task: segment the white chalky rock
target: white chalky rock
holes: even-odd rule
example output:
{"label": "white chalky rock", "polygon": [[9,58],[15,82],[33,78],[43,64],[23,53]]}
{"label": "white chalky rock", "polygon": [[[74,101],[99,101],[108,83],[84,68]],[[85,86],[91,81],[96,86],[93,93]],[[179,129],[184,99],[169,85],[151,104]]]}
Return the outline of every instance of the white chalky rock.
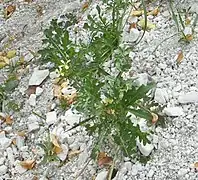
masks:
{"label": "white chalky rock", "polygon": [[84,165],[89,157],[87,150],[85,150],[79,155],[78,162],[78,167],[83,166],[84,166]]}
{"label": "white chalky rock", "polygon": [[180,178],[187,174],[188,173],[188,169],[182,168],[180,169],[179,169],[178,173],[178,177],[180,177]]}
{"label": "white chalky rock", "polygon": [[178,98],[178,102],[182,104],[189,103],[197,103],[198,101],[198,92],[192,91],[193,92],[189,92],[183,95],[180,95]]}
{"label": "white chalky rock", "polygon": [[75,141],[75,142],[69,145],[69,148],[73,151],[75,151],[79,149],[80,148],[79,143]]}
{"label": "white chalky rock", "polygon": [[16,138],[16,145],[19,150],[21,150],[21,149],[24,145],[25,137],[19,136],[19,134]]}
{"label": "white chalky rock", "polygon": [[108,172],[106,171],[102,171],[99,173],[98,174],[95,180],[106,180]]}
{"label": "white chalky rock", "polygon": [[7,149],[5,148],[9,147],[9,146],[11,143],[13,141],[5,136],[5,132],[3,130],[0,134],[0,147],[4,148],[2,149]]}
{"label": "white chalky rock", "polygon": [[128,41],[130,42],[134,42],[137,41],[140,35],[140,31],[139,30],[135,28],[131,28],[130,30],[129,37]]}
{"label": "white chalky rock", "polygon": [[145,85],[147,85],[148,81],[148,75],[146,73],[142,73],[137,75],[137,79],[135,81],[138,86]]}
{"label": "white chalky rock", "polygon": [[48,69],[46,70],[35,70],[32,75],[29,81],[29,86],[34,85],[40,85],[46,78],[49,74],[49,70]]}
{"label": "white chalky rock", "polygon": [[124,175],[127,174],[127,168],[126,167],[122,167],[119,171],[119,173]]}
{"label": "white chalky rock", "polygon": [[67,145],[63,144],[61,145],[62,151],[62,152],[56,155],[61,159],[59,160],[64,161],[67,157],[69,149]]}
{"label": "white chalky rock", "polygon": [[28,121],[31,122],[35,122],[40,120],[39,117],[33,114],[32,114],[28,117]]}
{"label": "white chalky rock", "polygon": [[130,162],[125,162],[124,165],[124,167],[128,168],[127,169],[127,171],[130,171],[132,167],[132,163]]}
{"label": "white chalky rock", "polygon": [[51,72],[49,76],[50,76],[51,79],[54,79],[59,77],[60,76],[57,72],[53,71],[54,72]]}
{"label": "white chalky rock", "polygon": [[180,107],[166,107],[168,108],[164,108],[164,113],[168,116],[174,116],[172,117],[182,116],[184,113],[182,108]]}
{"label": "white chalky rock", "polygon": [[67,88],[63,88],[61,91],[64,95],[68,95],[76,93],[76,90],[74,88],[70,87],[65,87]]}
{"label": "white chalky rock", "polygon": [[12,127],[8,127],[10,126],[4,128],[4,130],[8,133],[14,132],[13,131]]}
{"label": "white chalky rock", "polygon": [[46,123],[49,125],[54,124],[57,120],[57,115],[55,111],[51,111],[53,112],[48,112],[46,115]]}
{"label": "white chalky rock", "polygon": [[74,114],[70,109],[66,111],[65,114],[65,118],[68,124],[72,126],[77,123],[79,123],[79,121],[81,117],[82,116],[78,114]]}
{"label": "white chalky rock", "polygon": [[31,122],[33,123],[29,123],[27,124],[28,128],[29,133],[30,132],[38,130],[40,127],[38,122]]}
{"label": "white chalky rock", "polygon": [[2,175],[6,174],[8,169],[7,166],[3,165],[1,165],[0,168],[0,175]]}
{"label": "white chalky rock", "polygon": [[25,55],[25,61],[27,62],[31,61],[34,57],[34,55],[32,53],[28,52],[29,53]]}
{"label": "white chalky rock", "polygon": [[150,169],[147,175],[149,178],[152,178],[155,172],[155,171],[151,169],[151,171]]}
{"label": "white chalky rock", "polygon": [[130,16],[128,19],[128,23],[132,24],[133,23],[137,23],[138,19],[136,16]]}
{"label": "white chalky rock", "polygon": [[16,166],[15,164],[15,170],[20,174],[22,174],[26,172],[28,170],[24,168],[20,165],[20,161],[18,160],[16,161],[15,162]]}
{"label": "white chalky rock", "polygon": [[182,32],[186,35],[192,35],[193,34],[192,29],[191,27],[185,27],[184,31]]}
{"label": "white chalky rock", "polygon": [[136,165],[133,165],[131,171],[131,175],[136,176],[138,173],[138,169]]}
{"label": "white chalky rock", "polygon": [[155,92],[155,95],[154,100],[161,104],[165,104],[169,99],[169,97],[167,91],[165,89],[157,88]]}
{"label": "white chalky rock", "polygon": [[0,159],[0,165],[4,164],[5,159],[6,158],[2,157]]}
{"label": "white chalky rock", "polygon": [[149,156],[152,151],[154,147],[152,144],[148,144],[148,142],[145,146],[142,141],[140,142],[138,138],[136,142],[136,143],[141,153],[145,156]]}
{"label": "white chalky rock", "polygon": [[38,87],[36,89],[36,96],[40,96],[42,94],[43,90],[42,88]]}
{"label": "white chalky rock", "polygon": [[31,94],[28,101],[29,103],[29,105],[34,106],[32,107],[36,106],[36,95],[35,94]]}
{"label": "white chalky rock", "polygon": [[10,147],[9,146],[6,150],[8,159],[11,165],[12,164],[13,165],[15,161],[15,159],[12,148]]}

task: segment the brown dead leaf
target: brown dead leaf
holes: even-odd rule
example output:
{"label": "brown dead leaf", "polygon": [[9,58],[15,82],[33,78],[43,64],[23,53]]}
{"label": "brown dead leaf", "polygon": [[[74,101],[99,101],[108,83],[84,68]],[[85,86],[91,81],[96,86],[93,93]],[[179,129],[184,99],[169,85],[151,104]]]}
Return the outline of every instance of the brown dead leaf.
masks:
{"label": "brown dead leaf", "polygon": [[39,5],[37,5],[36,9],[38,16],[42,16],[43,14],[43,7]]}
{"label": "brown dead leaf", "polygon": [[73,151],[69,151],[68,155],[68,159],[72,159],[74,157],[78,155],[83,151],[79,150],[75,150]]}
{"label": "brown dead leaf", "polygon": [[27,136],[26,135],[26,132],[24,131],[21,131],[17,132],[17,135],[23,137]]}
{"label": "brown dead leaf", "polygon": [[182,61],[184,57],[183,52],[184,51],[180,50],[177,55],[177,56],[176,60],[179,65]]}
{"label": "brown dead leaf", "polygon": [[85,10],[89,7],[89,2],[85,2],[82,6],[82,7],[83,12]]}
{"label": "brown dead leaf", "polygon": [[108,156],[107,155],[105,152],[100,152],[98,156],[98,165],[100,166],[105,165],[103,166],[110,165],[111,165],[113,161],[113,158]]}
{"label": "brown dead leaf", "polygon": [[58,140],[56,136],[57,135],[51,134],[51,141],[54,146],[59,147],[60,147]]}
{"label": "brown dead leaf", "polygon": [[194,168],[198,168],[198,162],[195,162],[194,164]]}
{"label": "brown dead leaf", "polygon": [[58,97],[56,98],[61,99],[62,95],[61,88],[62,90],[62,87],[58,85],[54,85],[53,92],[54,97]]}
{"label": "brown dead leaf", "polygon": [[145,12],[142,10],[135,10],[131,12],[131,16],[140,16]]}
{"label": "brown dead leaf", "polygon": [[98,165],[100,166],[105,165],[103,166],[111,165],[113,161],[113,159],[112,158],[107,156],[108,157],[105,157],[101,159],[98,161]]}
{"label": "brown dead leaf", "polygon": [[193,39],[193,35],[191,34],[187,34],[185,37],[187,41],[191,41]]}
{"label": "brown dead leaf", "polygon": [[107,156],[107,153],[103,152],[99,152],[98,156],[98,160],[103,158]]}
{"label": "brown dead leaf", "polygon": [[54,146],[53,148],[53,152],[55,152],[57,154],[61,153],[63,150],[58,141],[57,137],[53,134],[51,134],[51,141]]}
{"label": "brown dead leaf", "polygon": [[74,94],[69,95],[66,97],[68,105],[69,104],[70,105],[74,103],[77,97],[77,93],[72,93]]}
{"label": "brown dead leaf", "polygon": [[57,153],[55,154],[59,154],[64,150],[60,147],[54,146],[53,148],[53,152]]}
{"label": "brown dead leaf", "polygon": [[188,16],[185,20],[185,24],[188,25],[191,23],[191,20]]}
{"label": "brown dead leaf", "polygon": [[131,23],[129,27],[129,31],[128,29],[129,33],[132,28],[137,28],[137,23]]}
{"label": "brown dead leaf", "polygon": [[35,176],[31,179],[34,180],[38,180],[40,179],[36,176]]}
{"label": "brown dead leaf", "polygon": [[13,118],[9,115],[7,115],[5,119],[5,123],[8,125],[12,125],[13,121]]}
{"label": "brown dead leaf", "polygon": [[0,120],[4,122],[6,117],[6,115],[2,113],[0,115]]}
{"label": "brown dead leaf", "polygon": [[[140,16],[144,14],[144,10],[134,10],[131,12],[131,16]],[[159,12],[159,8],[156,8],[151,11],[147,12],[147,15],[150,15],[157,16]]]}
{"label": "brown dead leaf", "polygon": [[16,5],[8,5],[5,9],[5,18],[7,18],[11,17],[11,16],[14,12],[16,9]]}
{"label": "brown dead leaf", "polygon": [[15,145],[16,145],[16,138],[12,139],[12,144]]}
{"label": "brown dead leaf", "polygon": [[158,115],[154,113],[151,113],[153,117],[152,120],[152,124],[155,124],[158,120]]}
{"label": "brown dead leaf", "polygon": [[31,94],[35,94],[37,86],[38,87],[40,86],[35,85],[31,85],[31,87],[30,85],[26,91],[26,93],[29,97]]}
{"label": "brown dead leaf", "polygon": [[24,0],[24,2],[28,2],[29,3],[33,2],[33,0]]}
{"label": "brown dead leaf", "polygon": [[147,13],[147,15],[150,15],[157,16],[159,12],[159,8],[155,8],[155,9]]}
{"label": "brown dead leaf", "polygon": [[30,170],[34,168],[36,163],[36,161],[34,160],[24,160],[26,161],[21,161],[20,164],[22,167],[28,170]]}

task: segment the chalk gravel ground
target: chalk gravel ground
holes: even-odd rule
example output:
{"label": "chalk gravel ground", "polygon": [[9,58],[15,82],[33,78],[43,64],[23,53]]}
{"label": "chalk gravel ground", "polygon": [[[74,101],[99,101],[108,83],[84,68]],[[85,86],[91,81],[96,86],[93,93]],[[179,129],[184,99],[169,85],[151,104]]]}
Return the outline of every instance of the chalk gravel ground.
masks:
{"label": "chalk gravel ground", "polygon": [[[65,114],[58,108],[57,102],[54,98],[52,85],[54,74],[49,74],[50,64],[40,65],[28,50],[35,52],[41,48],[41,40],[43,37],[43,31],[49,23],[51,19],[57,17],[81,6],[80,2],[75,1],[71,2],[63,0],[56,1],[54,0],[36,0],[31,3],[26,3],[21,0],[6,2],[0,4],[0,12],[9,4],[16,4],[16,10],[10,18],[6,20],[1,13],[0,20],[0,49],[9,41],[9,36],[14,36],[14,40],[11,43],[10,49],[17,49],[18,55],[25,54],[25,61],[31,61],[30,65],[21,71],[20,83],[10,97],[23,105],[19,112],[10,112],[15,122],[10,126],[3,124],[0,125],[0,180],[6,179],[19,180],[28,179],[73,180],[76,176],[80,180],[90,180],[95,173],[97,180],[105,180],[106,173],[105,169],[97,170],[97,166],[94,162],[89,160],[90,151],[92,143],[92,138],[87,135],[80,127],[68,133],[64,130],[73,125],[79,117],[67,111]],[[178,42],[179,38],[177,35],[165,41],[154,51],[157,45],[164,39],[176,33],[176,27],[170,16],[166,2],[163,2],[161,11],[157,17],[148,17],[157,27],[146,33],[141,43],[137,45],[130,55],[133,61],[132,66],[132,70],[139,78],[140,83],[146,83],[150,78],[154,79],[157,84],[157,88],[155,96],[155,100],[167,107],[165,113],[168,115],[166,128],[156,127],[156,134],[153,139],[155,149],[152,153],[151,160],[145,165],[125,159],[125,162],[118,163],[118,172],[114,180],[194,180],[198,179],[198,174],[192,165],[198,161],[198,50],[198,41],[197,34],[198,28],[195,28],[195,34],[193,39],[188,45]],[[52,132],[58,136],[63,146],[64,151],[60,157],[64,159],[67,155],[69,150],[75,151],[80,149],[81,153],[61,167],[58,167],[56,163],[51,163],[37,166],[31,170],[27,170],[21,167],[19,161],[36,158],[42,159],[43,154],[36,148],[36,144],[42,142],[46,134],[46,129],[49,125]],[[26,92],[28,85],[38,83],[38,79],[33,78],[33,73],[40,73],[42,79],[48,76],[35,96],[29,97]],[[183,50],[184,58],[179,66],[176,65],[175,58],[179,50]],[[194,1],[185,1],[182,5],[192,6],[197,13],[198,2]],[[4,70],[0,70],[0,79],[3,79],[8,73]],[[46,121],[31,112],[48,116]],[[38,10],[39,6],[43,8],[43,14],[38,16]],[[17,132],[26,131],[26,137],[18,135]],[[83,169],[86,164],[88,164],[84,171]],[[46,70],[38,72],[38,69]],[[15,138],[15,144],[11,143]],[[71,120],[67,123],[68,118]]]}

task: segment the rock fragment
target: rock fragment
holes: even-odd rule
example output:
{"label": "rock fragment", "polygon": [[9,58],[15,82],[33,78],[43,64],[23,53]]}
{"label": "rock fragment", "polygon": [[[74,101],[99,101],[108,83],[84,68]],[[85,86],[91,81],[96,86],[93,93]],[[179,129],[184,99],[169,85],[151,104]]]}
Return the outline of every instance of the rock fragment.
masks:
{"label": "rock fragment", "polygon": [[149,178],[152,178],[155,172],[154,170],[150,169],[147,175]]}
{"label": "rock fragment", "polygon": [[77,123],[79,123],[79,121],[81,117],[82,116],[78,114],[74,114],[70,109],[66,111],[65,114],[65,118],[68,124],[72,126]]}
{"label": "rock fragment", "polygon": [[40,127],[39,128],[39,123],[37,122],[31,122],[33,123],[28,123],[27,127],[28,125],[28,131],[30,132],[38,130]]}
{"label": "rock fragment", "polygon": [[15,161],[15,159],[12,148],[10,147],[9,146],[6,150],[8,159],[11,165],[12,164],[13,165]]}
{"label": "rock fragment", "polygon": [[177,117],[178,116],[182,116],[184,113],[183,109],[180,107],[168,107],[164,109],[164,113],[168,116]]}
{"label": "rock fragment", "polygon": [[9,147],[9,146],[11,143],[13,141],[5,136],[5,132],[3,131],[1,132],[0,133],[0,148],[7,149],[5,148]]}
{"label": "rock fragment", "polygon": [[146,85],[147,85],[147,84],[149,80],[148,74],[144,73],[139,74],[137,76],[137,80],[136,78],[135,83],[138,85],[136,86]]}
{"label": "rock fragment", "polygon": [[128,38],[129,42],[136,42],[138,39],[140,35],[140,31],[139,30],[135,28],[131,28],[130,30],[129,37],[128,36],[129,40]]}
{"label": "rock fragment", "polygon": [[108,172],[106,171],[102,171],[99,173],[98,174],[95,180],[106,180]]}
{"label": "rock fragment", "polygon": [[40,96],[42,94],[43,90],[42,88],[38,87],[36,89],[36,96]]}
{"label": "rock fragment", "polygon": [[6,174],[8,169],[7,166],[3,165],[1,165],[0,168],[0,175],[2,175]]}
{"label": "rock fragment", "polygon": [[57,115],[55,111],[50,111],[52,112],[48,112],[46,115],[46,123],[49,125],[54,124],[57,120]]}
{"label": "rock fragment", "polygon": [[183,95],[180,95],[178,98],[178,102],[182,104],[191,103],[198,103],[198,92],[192,91],[193,92],[189,92]]}
{"label": "rock fragment", "polygon": [[15,170],[20,174],[22,174],[26,172],[28,170],[24,168],[20,165],[20,161],[18,160],[16,161],[15,162],[16,166],[15,164]]}
{"label": "rock fragment", "polygon": [[35,94],[31,94],[28,101],[29,103],[29,105],[34,106],[32,107],[36,106],[36,95]]}
{"label": "rock fragment", "polygon": [[62,151],[62,152],[56,155],[61,159],[59,160],[64,161],[67,157],[69,149],[67,145],[63,144],[61,145]]}
{"label": "rock fragment", "polygon": [[35,70],[32,75],[29,81],[29,86],[35,85],[39,85],[46,79],[49,74],[49,70],[47,69],[45,70]]}
{"label": "rock fragment", "polygon": [[18,135],[17,134],[16,141],[16,145],[19,150],[21,150],[21,149],[24,145],[25,139],[26,138]]}
{"label": "rock fragment", "polygon": [[184,168],[180,168],[182,169],[179,169],[178,174],[179,179],[180,178],[187,174],[189,170]]}
{"label": "rock fragment", "polygon": [[166,89],[157,88],[155,92],[155,95],[154,100],[163,105],[163,104],[167,104],[166,103],[169,99],[168,93],[167,93]]}
{"label": "rock fragment", "polygon": [[154,148],[155,147],[151,144],[148,144],[148,142],[145,146],[142,141],[140,143],[139,138],[136,143],[141,153],[145,156],[149,156],[152,151]]}

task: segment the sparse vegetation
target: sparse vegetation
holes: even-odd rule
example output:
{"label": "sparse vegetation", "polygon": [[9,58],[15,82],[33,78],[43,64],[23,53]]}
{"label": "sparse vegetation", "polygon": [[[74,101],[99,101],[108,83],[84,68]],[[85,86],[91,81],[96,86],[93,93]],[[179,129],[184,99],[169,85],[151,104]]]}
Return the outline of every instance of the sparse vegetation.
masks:
{"label": "sparse vegetation", "polygon": [[[154,112],[150,109],[153,105],[152,96],[149,96],[151,90],[155,87],[154,83],[137,87],[132,79],[126,79],[122,77],[127,73],[131,65],[131,60],[128,55],[128,47],[122,44],[121,41],[124,21],[123,20],[127,9],[130,4],[128,1],[114,0],[116,1],[102,1],[106,7],[105,12],[101,10],[100,6],[96,6],[97,14],[87,16],[87,21],[81,30],[75,29],[74,26],[77,22],[75,16],[69,15],[66,23],[60,22],[59,24],[56,19],[52,21],[50,27],[44,31],[46,37],[43,41],[44,49],[40,51],[41,59],[55,63],[57,69],[62,76],[70,79],[71,85],[77,89],[77,98],[74,104],[76,109],[84,115],[85,119],[76,126],[81,125],[85,126],[88,132],[95,137],[95,144],[92,154],[94,158],[100,150],[110,138],[120,147],[125,156],[130,157],[137,153],[136,141],[138,137],[145,144],[150,142],[147,137],[152,131],[142,132],[138,124],[133,124],[133,119],[145,118],[151,125]],[[74,37],[70,37],[69,29],[75,30],[77,38],[79,31],[85,31],[89,38],[87,42],[80,38],[78,40]],[[107,12],[112,19],[107,19]],[[111,65],[107,66],[108,62]],[[145,9],[144,0],[143,2],[144,7]]]}

